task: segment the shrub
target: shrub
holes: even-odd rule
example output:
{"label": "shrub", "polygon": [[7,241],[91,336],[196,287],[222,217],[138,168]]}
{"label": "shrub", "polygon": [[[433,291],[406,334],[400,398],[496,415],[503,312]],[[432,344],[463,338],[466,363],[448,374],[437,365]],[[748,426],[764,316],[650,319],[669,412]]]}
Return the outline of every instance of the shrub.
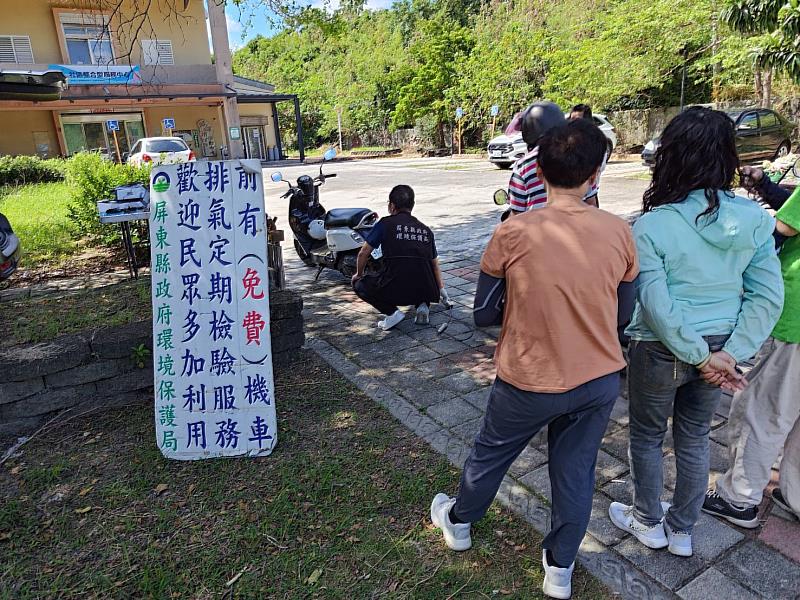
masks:
{"label": "shrub", "polygon": [[73,189],[72,201],[69,207],[69,217],[80,233],[103,238],[109,241],[116,239],[116,228],[111,229],[99,223],[96,202],[113,198],[113,189],[118,186],[139,183],[149,186],[149,167],[136,167],[118,164],[105,160],[98,153],[84,152],[74,155],[67,163],[67,180]]}
{"label": "shrub", "polygon": [[0,161],[0,187],[21,185],[35,183],[45,183],[61,181],[65,176],[66,162],[62,159],[50,159],[44,160],[34,156],[1,156]]}

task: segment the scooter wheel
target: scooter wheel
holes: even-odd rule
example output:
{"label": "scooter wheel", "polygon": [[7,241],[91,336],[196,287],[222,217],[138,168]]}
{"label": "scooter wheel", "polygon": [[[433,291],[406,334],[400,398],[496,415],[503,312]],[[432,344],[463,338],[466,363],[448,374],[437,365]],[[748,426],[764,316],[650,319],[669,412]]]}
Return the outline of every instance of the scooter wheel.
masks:
{"label": "scooter wheel", "polygon": [[345,277],[350,278],[356,273],[357,264],[356,263],[356,255],[349,255],[345,255],[341,258],[337,268]]}
{"label": "scooter wheel", "polygon": [[313,267],[314,264],[308,255],[304,251],[298,240],[294,239],[294,246],[295,250],[299,257],[303,262],[306,266]]}

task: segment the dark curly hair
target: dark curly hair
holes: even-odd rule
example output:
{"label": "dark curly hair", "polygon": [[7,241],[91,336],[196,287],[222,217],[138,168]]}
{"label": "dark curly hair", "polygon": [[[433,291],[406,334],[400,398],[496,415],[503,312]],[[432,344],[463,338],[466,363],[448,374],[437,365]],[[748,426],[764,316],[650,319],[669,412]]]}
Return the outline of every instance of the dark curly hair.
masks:
{"label": "dark curly hair", "polygon": [[732,192],[732,185],[740,164],[736,148],[734,123],[730,117],[723,112],[701,107],[691,107],[672,119],[662,133],[660,147],[656,150],[652,181],[643,198],[643,212],[648,212],[659,206],[683,202],[692,190],[704,189],[709,207],[696,218],[715,214],[719,208],[718,191]]}

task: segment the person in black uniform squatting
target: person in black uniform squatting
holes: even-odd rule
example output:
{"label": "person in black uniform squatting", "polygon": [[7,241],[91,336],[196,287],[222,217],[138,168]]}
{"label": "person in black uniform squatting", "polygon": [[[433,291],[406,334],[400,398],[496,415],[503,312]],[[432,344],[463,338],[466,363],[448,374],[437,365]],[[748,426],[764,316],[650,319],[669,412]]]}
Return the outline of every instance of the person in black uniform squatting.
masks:
{"label": "person in black uniform squatting", "polygon": [[[449,300],[441,278],[433,232],[424,224],[411,215],[415,203],[413,189],[406,185],[397,185],[390,191],[388,207],[390,215],[381,219],[366,237],[366,242],[358,254],[356,272],[352,279],[354,290],[358,296],[387,317],[377,323],[381,330],[391,329],[405,318],[405,314],[397,306],[416,306],[415,323],[426,325],[429,321],[429,303]],[[378,273],[365,275],[364,270],[373,249],[381,246],[384,266]]]}

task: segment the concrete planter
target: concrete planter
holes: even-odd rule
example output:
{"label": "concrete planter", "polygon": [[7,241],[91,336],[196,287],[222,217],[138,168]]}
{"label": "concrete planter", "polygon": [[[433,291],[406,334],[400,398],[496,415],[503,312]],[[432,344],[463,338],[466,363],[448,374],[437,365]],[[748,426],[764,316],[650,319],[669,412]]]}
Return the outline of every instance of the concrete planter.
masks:
{"label": "concrete planter", "polygon": [[[29,432],[62,410],[72,407],[74,413],[96,406],[112,406],[126,404],[136,399],[153,386],[152,347],[152,322],[147,320],[120,327],[92,330],[63,336],[47,342],[16,346],[0,351],[0,439]],[[302,346],[305,340],[303,329],[302,298],[299,294],[286,290],[273,292],[270,301],[271,332],[274,365],[284,365]],[[142,345],[151,351],[142,369],[134,364],[134,349]]]}

